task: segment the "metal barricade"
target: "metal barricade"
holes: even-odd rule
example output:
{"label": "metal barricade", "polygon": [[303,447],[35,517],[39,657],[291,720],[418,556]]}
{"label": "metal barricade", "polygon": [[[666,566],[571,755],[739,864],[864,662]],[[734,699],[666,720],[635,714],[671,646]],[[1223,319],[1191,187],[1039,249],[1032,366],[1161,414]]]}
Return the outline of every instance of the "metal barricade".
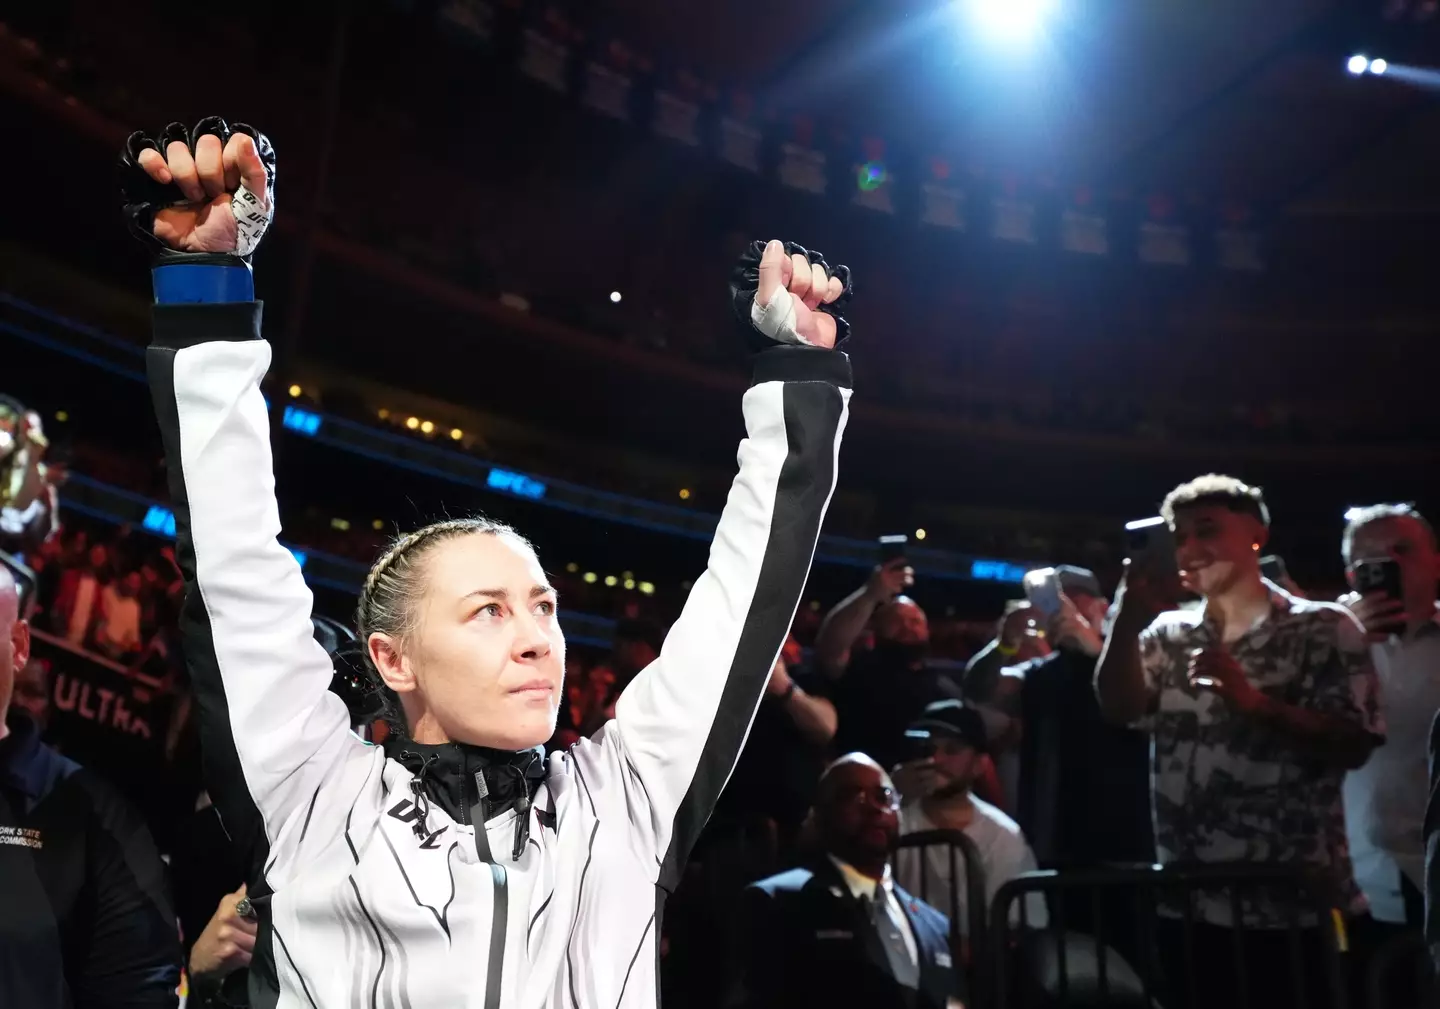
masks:
{"label": "metal barricade", "polygon": [[[927,854],[930,848],[944,848],[948,859],[948,877],[950,882],[947,901],[936,909],[947,915],[950,922],[950,946],[957,976],[963,985],[967,1005],[984,1005],[985,994],[987,934],[986,881],[979,851],[967,834],[957,830],[929,830],[904,834],[898,842],[897,853],[902,850],[914,849],[918,857],[920,886],[914,895],[929,900],[924,896],[930,893],[931,871]],[[957,881],[964,878],[966,898],[962,901]],[[956,864],[963,861],[963,878]],[[966,924],[963,932],[961,926],[962,915]]]}
{"label": "metal barricade", "polygon": [[1366,965],[1364,983],[1364,1009],[1418,1009],[1440,1005],[1440,988],[1437,984],[1429,952],[1421,932],[1417,929],[1399,934],[1376,949]]}
{"label": "metal barricade", "polygon": [[[1196,1002],[1198,990],[1224,968],[1216,951],[1221,937],[1236,968],[1237,991],[1220,1009],[1276,1009],[1250,990],[1260,984],[1283,984],[1296,1009],[1346,1009],[1343,924],[1337,921],[1330,884],[1309,871],[1289,866],[1234,862],[1230,864],[1119,867],[1027,873],[1002,885],[990,909],[991,970],[985,984],[994,1009],[1010,1009],[1027,1001],[1017,997],[1014,969],[1018,955],[1039,948],[1047,962],[1034,968],[1027,979],[1040,985],[1039,1003],[1057,1006],[1145,1006],[1169,1009],[1212,1009]],[[1284,929],[1224,928],[1197,921],[1192,898],[1204,893],[1225,893],[1232,921],[1245,922],[1245,896],[1277,895],[1291,918]],[[1137,917],[1137,962],[1133,966],[1110,947],[1118,898],[1132,906]],[[1246,933],[1261,933],[1266,940],[1286,936],[1284,953],[1266,964],[1263,972],[1247,970]],[[1036,892],[1047,896],[1050,926],[1041,932],[1029,930],[1023,897]],[[1067,901],[1090,901],[1090,935],[1064,932]],[[1158,902],[1165,897],[1176,899],[1185,910],[1173,916],[1158,914]],[[1206,931],[1208,961],[1197,963],[1196,936]],[[1010,908],[1020,900],[1020,932],[1010,924]],[[1319,941],[1308,962],[1304,943]],[[1170,941],[1162,958],[1162,933]],[[1288,981],[1279,978],[1275,971],[1288,971]]]}

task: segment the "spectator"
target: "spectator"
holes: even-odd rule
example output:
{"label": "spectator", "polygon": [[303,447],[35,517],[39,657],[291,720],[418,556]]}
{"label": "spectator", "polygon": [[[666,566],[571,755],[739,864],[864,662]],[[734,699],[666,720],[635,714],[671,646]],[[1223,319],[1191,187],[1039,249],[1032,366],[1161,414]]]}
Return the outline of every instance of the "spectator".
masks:
{"label": "spectator", "polygon": [[[904,834],[940,829],[962,831],[976,844],[986,885],[984,897],[987,911],[1000,887],[1015,876],[1037,868],[1035,858],[1018,824],[1001,810],[971,793],[987,748],[986,731],[981,715],[958,700],[942,700],[929,705],[906,733],[918,752],[896,770],[895,780],[902,793],[901,827]],[[969,923],[964,911],[970,898],[964,875],[952,880],[948,851],[939,845],[922,850],[906,849],[896,855],[896,879],[933,906],[952,911],[963,925]],[[1048,921],[1043,897],[1035,893],[1026,898],[1028,925],[1043,928]],[[1020,921],[1018,902],[1012,909],[1012,921]]]}
{"label": "spectator", "polygon": [[[839,719],[836,744],[843,751],[865,752],[888,768],[904,759],[904,731],[930,701],[962,697],[959,685],[928,664],[929,628],[926,614],[915,601],[901,593],[913,583],[913,572],[901,557],[876,568],[864,586],[830,610],[818,634],[813,654],[819,669],[836,682],[832,691]],[[873,626],[874,647],[862,650],[858,643],[868,626]]]}
{"label": "spectator", "polygon": [[[1249,861],[1311,866],[1332,881],[1342,914],[1363,911],[1363,899],[1355,885],[1346,845],[1341,789],[1344,772],[1362,765],[1382,736],[1377,683],[1353,616],[1337,605],[1299,600],[1261,579],[1258,560],[1269,533],[1269,516],[1260,491],[1232,478],[1211,475],[1180,486],[1167,496],[1161,510],[1175,537],[1177,563],[1184,586],[1203,597],[1202,609],[1168,611],[1151,573],[1129,568],[1114,624],[1096,675],[1101,709],[1113,721],[1142,728],[1153,735],[1152,784],[1158,858],[1164,863]],[[1274,968],[1288,956],[1291,909],[1270,893],[1244,895],[1241,923],[1233,920],[1228,894],[1209,892],[1198,895],[1194,953],[1200,972],[1176,974],[1197,983],[1197,1005],[1222,1004],[1236,998],[1239,971],[1246,970],[1253,1004],[1289,1006],[1295,994],[1287,972]],[[1177,964],[1185,930],[1176,920],[1183,910],[1166,899],[1159,940]],[[1323,923],[1308,919],[1307,941],[1318,944]]]}
{"label": "spectator", "polygon": [[781,847],[791,844],[812,802],[816,782],[824,768],[826,754],[838,728],[835,705],[822,694],[825,682],[802,669],[803,651],[792,635],[786,642],[772,672],[766,694],[752,724],[748,739],[714,814],[713,822],[740,822],[748,816],[766,817],[776,823]]}
{"label": "spectator", "polygon": [[626,687],[638,674],[658,658],[665,635],[665,628],[647,620],[626,618],[617,622],[613,636],[610,662],[593,667],[588,676],[589,696],[586,715],[581,724],[581,735],[588,737],[614,717],[615,702]]}
{"label": "spectator", "polygon": [[1381,687],[1382,710],[1388,736],[1363,765],[1346,776],[1344,791],[1348,838],[1357,882],[1365,895],[1372,919],[1385,925],[1419,928],[1423,920],[1424,843],[1422,833],[1428,794],[1427,755],[1430,726],[1440,702],[1440,618],[1436,605],[1436,581],[1440,571],[1433,528],[1409,505],[1379,505],[1351,514],[1342,539],[1342,556],[1353,587],[1355,566],[1363,561],[1392,560],[1399,568],[1403,599],[1392,600],[1382,591],[1342,599],[1364,625],[1371,641],[1370,651]]}
{"label": "spectator", "polygon": [[1037,627],[1036,613],[1027,600],[1014,600],[1009,603],[997,627],[996,636],[968,660],[962,685],[966,700],[977,703],[986,703],[990,701],[997,686],[1003,669],[1049,654],[1050,647],[1042,629]]}
{"label": "spectator", "polygon": [[139,571],[131,571],[118,580],[107,585],[101,590],[100,615],[94,631],[94,644],[97,649],[112,658],[122,659],[138,653],[142,645],[140,591],[143,583]]}
{"label": "spectator", "polygon": [[1109,603],[1092,571],[1064,565],[1056,569],[1061,590],[1061,609],[1050,622],[1046,634],[1054,649],[1047,655],[1004,670],[993,696],[993,705],[1018,722],[1017,744],[1018,770],[1014,810],[1040,861],[1048,866],[1093,865],[1104,862],[1148,862],[1154,860],[1149,791],[1149,739],[1133,729],[1110,725],[1100,712],[1093,684],[1096,664],[1102,650]]}
{"label": "spectator", "polygon": [[819,781],[813,817],[821,853],[808,864],[747,887],[740,933],[742,948],[740,971],[732,1004],[747,1009],[778,1009],[802,1005],[888,1007],[938,1009],[954,1002],[956,976],[948,942],[948,923],[945,916],[893,883],[889,861],[899,835],[898,796],[883,768],[862,754],[850,754],[830,766]]}
{"label": "spectator", "polygon": [[164,888],[165,870],[148,832],[130,808],[96,776],[41,744],[36,726],[20,708],[10,706],[15,675],[28,661],[29,628],[19,617],[17,590],[8,570],[0,566],[0,782],[0,886],[0,1005],[38,1009],[116,1006],[145,1009],[175,1006],[180,970],[177,924]]}
{"label": "spectator", "polygon": [[59,594],[54,607],[54,625],[69,643],[77,647],[84,647],[90,642],[94,622],[99,613],[101,590],[110,582],[109,552],[105,546],[97,543],[88,548],[88,562],[70,566],[60,578]]}

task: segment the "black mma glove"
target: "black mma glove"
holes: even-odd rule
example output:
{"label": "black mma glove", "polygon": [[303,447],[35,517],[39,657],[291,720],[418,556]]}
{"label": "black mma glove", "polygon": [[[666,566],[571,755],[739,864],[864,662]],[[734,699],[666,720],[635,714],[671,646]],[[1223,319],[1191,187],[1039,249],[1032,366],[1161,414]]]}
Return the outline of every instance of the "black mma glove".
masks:
{"label": "black mma glove", "polygon": [[[782,287],[767,306],[758,305],[756,296],[759,283],[759,267],[767,242],[758,240],[752,242],[738,260],[730,275],[730,289],[732,310],[752,350],[761,350],[780,344],[803,345],[809,343],[795,331],[791,303],[793,296]],[[839,279],[843,287],[842,293],[833,302],[820,304],[814,309],[833,317],[836,325],[835,347],[839,348],[850,336],[850,326],[839,310],[850,298],[852,293],[851,270],[845,266],[830,267],[819,252],[808,250],[796,243],[786,242],[783,247],[786,255],[802,255],[812,264],[823,268],[827,277]]]}
{"label": "black mma glove", "polygon": [[[249,278],[249,259],[262,239],[274,214],[275,151],[267,138],[252,127],[213,116],[202,119],[192,130],[173,122],[153,138],[140,131],[129,136],[121,153],[119,169],[123,208],[132,232],[149,249],[154,259],[157,301],[195,302],[253,299],[253,287]],[[213,158],[197,163],[197,145],[205,136],[216,136],[222,153],[221,178],[211,176],[207,187],[201,188],[206,165],[215,165]],[[167,150],[175,142],[183,143],[190,152],[190,165],[168,165]],[[177,211],[160,224],[161,234],[157,236],[157,214],[170,209]],[[248,145],[230,142],[242,133],[253,141],[253,158]],[[184,180],[202,199],[190,199],[181,188]],[[162,161],[168,180],[161,182],[154,174]],[[168,269],[185,266],[212,267],[209,271]],[[160,160],[143,155],[146,151],[155,151]]]}

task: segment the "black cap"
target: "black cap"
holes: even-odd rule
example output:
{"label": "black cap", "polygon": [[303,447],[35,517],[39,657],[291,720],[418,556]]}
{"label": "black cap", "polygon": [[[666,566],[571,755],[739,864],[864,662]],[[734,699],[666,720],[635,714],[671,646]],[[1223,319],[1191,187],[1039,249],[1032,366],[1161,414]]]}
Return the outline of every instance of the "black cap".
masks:
{"label": "black cap", "polygon": [[1092,570],[1070,565],[1058,565],[1055,569],[1060,588],[1069,596],[1080,595],[1103,598],[1098,578]]}
{"label": "black cap", "polygon": [[906,736],[913,738],[926,738],[947,737],[967,743],[981,753],[987,749],[987,735],[983,719],[975,709],[967,706],[960,700],[946,699],[928,704],[919,719],[906,730]]}

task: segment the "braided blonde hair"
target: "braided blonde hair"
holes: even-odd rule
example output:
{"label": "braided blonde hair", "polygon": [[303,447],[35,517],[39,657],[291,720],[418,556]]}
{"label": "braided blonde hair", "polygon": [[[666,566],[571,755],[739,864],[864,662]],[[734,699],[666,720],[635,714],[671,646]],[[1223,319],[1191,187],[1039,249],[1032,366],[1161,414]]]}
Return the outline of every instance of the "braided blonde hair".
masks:
{"label": "braided blonde hair", "polygon": [[[371,633],[382,633],[401,641],[414,631],[419,600],[423,593],[423,561],[430,551],[445,541],[473,534],[482,534],[509,537],[534,552],[533,545],[507,524],[477,516],[436,522],[396,538],[376,560],[366,578],[357,604],[356,625],[360,641],[367,644]],[[405,722],[398,696],[383,682],[370,659],[368,645],[364,648],[367,668],[387,698],[386,719],[403,732]]]}

